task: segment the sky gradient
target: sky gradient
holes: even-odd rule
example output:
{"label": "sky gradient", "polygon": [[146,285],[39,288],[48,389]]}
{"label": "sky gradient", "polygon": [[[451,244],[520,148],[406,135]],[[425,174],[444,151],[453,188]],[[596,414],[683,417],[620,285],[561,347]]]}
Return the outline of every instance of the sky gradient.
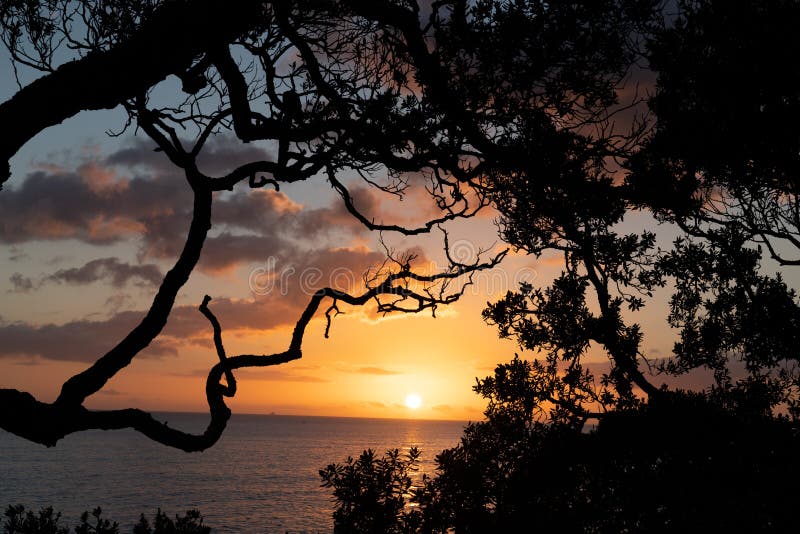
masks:
{"label": "sky gradient", "polygon": [[[27,390],[44,402],[54,400],[63,381],[91,363],[119,341],[143,316],[161,279],[179,253],[191,215],[191,194],[184,179],[146,136],[130,131],[117,138],[105,134],[125,124],[121,110],[83,113],[39,134],[12,159],[12,178],[0,195],[0,294],[0,387]],[[214,199],[212,228],[196,270],[181,292],[163,334],[86,404],[94,409],[134,407],[163,411],[205,411],[204,380],[215,359],[209,325],[196,308],[206,293],[212,297],[211,308],[223,325],[223,337],[228,354],[280,352],[287,346],[293,326],[314,290],[327,284],[353,290],[360,286],[362,274],[386,258],[377,233],[367,231],[346,209],[322,176],[275,191],[241,186]],[[374,306],[347,308],[334,320],[330,339],[325,339],[322,309],[307,330],[302,360],[273,368],[239,371],[240,389],[231,406],[235,412],[479,420],[485,403],[470,390],[476,379],[490,374],[497,363],[510,360],[519,349],[481,320],[481,309],[524,281],[546,284],[560,269],[559,257],[535,258],[512,252],[498,269],[480,274],[459,303],[431,314],[375,316]],[[419,179],[410,177],[411,187],[402,200],[367,187],[350,178],[357,206],[378,221],[415,225],[437,214]],[[452,252],[470,262],[479,249],[501,250],[494,215],[489,209],[473,219],[448,224]],[[199,162],[206,173],[221,174],[238,164],[261,157],[272,148],[223,136],[211,140]],[[387,233],[382,238],[397,253],[408,250],[418,255],[415,265],[426,271],[445,265],[441,232],[413,239]],[[673,335],[662,328],[667,298],[660,298],[637,317],[649,334],[644,347],[649,357],[662,357],[669,353]],[[652,219],[634,214],[627,223],[634,231],[652,225]],[[403,401],[410,392],[422,396],[422,407],[411,410]],[[0,84],[2,101],[14,93],[13,79]],[[168,94],[179,82],[169,78],[156,89]],[[589,359],[600,365],[606,358],[599,352]],[[0,66],[8,73],[7,57]]]}

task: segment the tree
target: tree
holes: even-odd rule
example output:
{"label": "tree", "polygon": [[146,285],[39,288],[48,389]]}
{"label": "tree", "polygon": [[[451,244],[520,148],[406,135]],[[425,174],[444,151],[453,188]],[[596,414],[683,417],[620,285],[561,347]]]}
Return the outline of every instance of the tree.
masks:
{"label": "tree", "polygon": [[[564,256],[564,272],[548,288],[523,287],[488,307],[484,316],[499,327],[501,337],[515,337],[523,349],[538,351],[544,357],[537,372],[542,376],[535,400],[547,406],[546,415],[559,420],[601,415],[604,410],[636,407],[636,388],[651,400],[664,395],[637,368],[648,359],[641,349],[643,331],[631,320],[657,289],[674,285],[668,324],[679,331],[673,357],[654,367],[673,375],[705,368],[713,373],[712,391],[744,409],[744,402],[762,413],[791,409],[797,401],[796,357],[792,348],[798,307],[796,295],[780,275],[769,275],[763,263],[767,256],[786,266],[794,264],[787,256],[796,244],[795,137],[785,130],[797,90],[793,72],[781,68],[771,50],[793,48],[793,36],[779,30],[799,15],[793,2],[760,4],[706,1],[679,2],[677,15],[654,20],[645,28],[643,57],[658,77],[650,106],[654,125],[624,151],[596,151],[582,132],[560,131],[561,142],[552,146],[550,167],[531,165],[496,175],[490,197],[501,214],[501,235],[509,245],[536,255],[555,250]],[[622,235],[619,229],[626,217],[643,209],[686,233],[667,250],[649,230]],[[600,375],[599,385],[582,361],[593,343],[609,355],[609,370]],[[622,158],[623,171],[607,166],[610,155]],[[520,141],[520,152],[532,152],[533,141]],[[539,175],[544,171],[553,177],[545,188]]]}
{"label": "tree", "polygon": [[[791,51],[799,47],[794,33],[785,30],[800,18],[796,2],[749,3],[745,2],[679,1],[676,16],[654,31],[647,48],[647,58],[658,79],[650,104],[656,123],[652,131],[626,165],[631,169],[626,179],[633,205],[646,206],[660,220],[677,225],[687,234],[661,262],[677,286],[669,322],[682,331],[669,372],[706,368],[714,371],[716,391],[729,391],[741,397],[741,387],[752,387],[756,393],[748,396],[771,407],[792,408],[797,398],[796,356],[792,347],[797,309],[796,295],[780,275],[767,276],[771,260],[781,267],[795,267],[798,241],[797,140],[790,126],[798,111],[798,73],[784,66],[775,50]],[[740,384],[730,375],[742,366],[747,369]]]}
{"label": "tree", "polygon": [[[23,391],[0,389],[0,427],[38,443],[52,445],[69,433],[92,428],[133,428],[156,441],[188,451],[205,449],[218,439],[231,413],[223,400],[236,394],[235,368],[276,365],[300,358],[304,330],[324,300],[332,301],[326,313],[329,322],[339,303],[361,305],[376,300],[379,313],[428,311],[457,300],[474,272],[496,265],[504,254],[469,264],[454,262],[442,272],[426,274],[412,271],[411,256],[395,256],[366,279],[363,293],[353,294],[325,287],[313,295],[298,321],[286,351],[275,354],[226,356],[219,323],[204,299],[199,309],[211,322],[219,363],[210,370],[205,388],[212,420],[203,435],[190,435],[168,427],[141,410],[90,411],[82,403],[131,362],[162,331],[178,293],[196,264],[211,225],[212,195],[243,185],[256,188],[324,177],[341,196],[345,207],[370,229],[414,235],[427,232],[455,218],[472,216],[486,202],[481,195],[464,191],[478,175],[459,159],[466,149],[448,137],[447,124],[432,118],[430,99],[411,91],[411,77],[432,78],[444,68],[426,48],[417,5],[361,2],[244,2],[231,6],[218,2],[31,2],[24,0],[5,3],[0,10],[0,33],[16,64],[42,73],[0,107],[0,123],[20,125],[2,142],[2,153],[7,159],[37,132],[81,111],[123,105],[131,124],[142,130],[184,175],[193,195],[193,219],[181,254],[165,277],[142,321],[112,349],[84,371],[65,381],[55,403],[43,403]],[[359,212],[351,192],[339,176],[344,172],[359,173],[369,185],[399,197],[405,188],[404,173],[423,172],[429,174],[431,195],[442,213],[416,229],[373,221]],[[197,160],[209,138],[220,131],[232,131],[242,142],[269,141],[277,146],[275,159],[248,162],[221,176],[208,176],[198,166]],[[186,100],[177,108],[160,106],[148,96],[149,89],[171,73],[181,77]],[[64,45],[76,51],[77,57],[58,66]],[[195,139],[186,140],[177,131],[186,127]],[[252,61],[255,78],[249,81],[248,61]],[[382,169],[389,175],[382,184],[377,181]],[[287,64],[285,57],[293,54],[298,60]],[[267,102],[256,110],[255,101]]]}
{"label": "tree", "polygon": [[418,514],[406,510],[407,500],[412,487],[412,474],[417,468],[420,452],[413,446],[405,456],[401,456],[398,449],[387,451],[383,457],[377,457],[371,449],[365,450],[357,459],[347,458],[344,464],[331,464],[320,471],[323,487],[331,487],[338,506],[334,513],[334,528],[337,533],[381,532],[388,534],[413,532],[418,522]]}
{"label": "tree", "polygon": [[[609,175],[602,163],[575,151],[554,165],[555,184],[544,191],[528,180],[523,188],[498,179],[502,234],[508,243],[536,255],[552,249],[564,254],[564,272],[547,288],[525,286],[486,308],[485,317],[497,325],[501,336],[514,337],[522,348],[536,352],[537,360],[498,366],[494,376],[479,382],[475,390],[490,399],[486,422],[467,429],[461,445],[438,459],[444,495],[456,493],[455,483],[484,475],[501,488],[479,498],[473,508],[494,524],[523,519],[563,527],[567,509],[578,531],[648,531],[692,529],[790,529],[783,503],[774,506],[771,497],[798,468],[790,451],[795,436],[798,396],[796,367],[797,295],[779,274],[769,274],[763,263],[771,258],[783,265],[794,265],[785,255],[795,243],[796,136],[786,130],[797,90],[793,72],[778,65],[774,50],[793,48],[792,36],[780,29],[797,18],[796,4],[790,3],[681,2],[677,20],[667,20],[647,37],[646,57],[659,78],[650,104],[656,125],[627,156],[625,181]],[[712,374],[703,391],[691,393],[649,385],[635,370],[646,357],[641,348],[643,331],[629,320],[661,286],[673,288],[667,324],[679,333],[671,356],[654,365],[666,377],[703,369]],[[649,231],[620,235],[617,229],[625,216],[645,206],[661,221],[676,223],[686,234],[665,251]],[[598,382],[584,363],[591,342],[603,346],[611,361]],[[745,527],[735,511],[740,507],[758,508],[758,515]],[[500,452],[515,448],[529,447],[502,465]],[[597,432],[580,433],[589,418],[596,421]],[[469,512],[450,505],[450,518]],[[510,435],[513,444],[495,444]],[[764,438],[758,445],[751,440],[756,433]]]}
{"label": "tree", "polygon": [[[518,359],[497,366],[494,375],[478,382],[474,389],[488,400],[485,421],[469,424],[457,446],[438,454],[436,475],[417,481],[411,497],[417,507],[395,515],[396,531],[433,533],[502,531],[524,528],[532,532],[558,530],[573,532],[666,532],[690,530],[729,531],[786,531],[792,528],[791,504],[799,494],[792,482],[798,470],[796,426],[787,421],[758,417],[743,417],[699,394],[678,393],[636,408],[609,413],[592,432],[576,432],[574,427],[556,422],[536,421],[536,405],[525,402],[537,388],[538,374],[534,363]],[[340,478],[336,487],[339,505],[335,514],[354,504],[353,491],[364,484],[364,478]],[[351,516],[348,532],[376,532]],[[363,512],[364,505],[347,510]]]}
{"label": "tree", "polygon": [[[797,19],[796,2],[749,2],[679,1],[677,15],[669,11],[643,28],[644,59],[658,76],[654,95],[649,101],[654,126],[626,137],[628,144],[614,145],[586,130],[553,126],[549,137],[523,130],[506,142],[518,156],[501,160],[487,175],[487,195],[500,214],[499,227],[503,240],[515,249],[538,256],[556,253],[563,259],[562,271],[551,283],[537,287],[527,283],[486,308],[483,317],[533,356],[503,364],[474,387],[488,402],[485,421],[467,426],[460,445],[437,456],[437,474],[416,489],[422,532],[478,532],[510,530],[523,523],[528,529],[598,532],[708,530],[786,531],[794,527],[785,510],[796,491],[786,483],[798,474],[793,450],[797,434],[797,295],[780,274],[771,274],[770,259],[785,267],[795,264],[786,254],[796,247],[796,136],[790,131],[797,90],[795,72],[781,64],[775,50],[794,49],[794,33],[781,30]],[[636,316],[657,290],[672,290],[665,326],[677,330],[672,356],[651,363]],[[626,218],[643,210],[683,231],[669,247],[649,230],[626,230]],[[701,390],[689,392],[655,382],[700,369],[709,372]],[[589,362],[590,351],[601,349],[608,363]]]}
{"label": "tree", "polygon": [[800,10],[794,1],[756,2],[678,1],[676,16],[656,30],[648,43],[647,59],[657,76],[657,86],[649,105],[657,121],[654,130],[630,164],[632,172],[628,179],[638,198],[668,220],[676,222],[695,235],[710,237],[708,230],[721,226],[732,226],[766,248],[771,257],[783,265],[797,265],[797,202],[798,149],[792,126],[798,115],[798,73],[783,63],[781,54],[792,54],[800,45],[794,32],[789,30],[800,18]]}
{"label": "tree", "polygon": [[[177,168],[181,169],[194,196],[194,215],[182,254],[166,277],[141,323],[95,364],[65,382],[57,400],[49,405],[17,390],[1,390],[0,427],[47,446],[69,433],[89,428],[133,428],[162,443],[188,450],[205,449],[217,440],[230,414],[223,400],[237,391],[233,370],[247,366],[276,365],[300,358],[304,329],[325,298],[333,301],[326,314],[329,321],[340,302],[358,306],[377,298],[379,312],[417,312],[456,300],[473,272],[496,265],[504,254],[470,264],[454,262],[443,272],[423,275],[413,272],[408,258],[398,258],[368,281],[363,294],[349,294],[326,287],[313,296],[298,322],[287,351],[271,355],[225,356],[219,324],[204,299],[201,310],[211,323],[220,363],[210,370],[206,390],[212,420],[203,435],[191,436],[166,427],[141,410],[88,411],[82,402],[130,363],[162,330],[178,292],[197,262],[210,225],[213,193],[245,184],[254,189],[323,176],[341,196],[345,207],[369,229],[415,235],[486,206],[496,176],[511,176],[521,166],[549,165],[552,151],[579,139],[587,153],[608,154],[620,149],[617,137],[604,130],[616,100],[614,85],[626,76],[632,55],[631,36],[652,17],[653,0],[612,0],[572,3],[482,1],[471,3],[456,0],[435,3],[427,14],[417,2],[380,1],[241,2],[232,7],[218,2],[36,2],[21,0],[5,3],[0,12],[0,34],[17,64],[43,74],[0,106],[0,123],[25,123],[2,143],[1,156],[8,158],[37,132],[81,111],[123,105],[131,124],[145,133]],[[340,175],[350,171],[360,173],[368,185],[399,196],[405,187],[404,173],[424,172],[441,215],[414,229],[375,221],[361,213]],[[198,158],[210,136],[226,129],[243,142],[270,141],[276,148],[275,159],[248,162],[221,176],[208,176],[198,166]],[[181,78],[186,99],[178,108],[161,105],[147,95],[154,84],[172,74]],[[58,65],[64,45],[76,51],[77,58]],[[627,355],[619,356],[622,367],[636,375]],[[598,131],[597,136],[564,134],[581,129]],[[183,127],[195,135],[191,142],[178,135]],[[535,140],[521,159],[520,144]],[[377,182],[383,168],[389,180]]]}

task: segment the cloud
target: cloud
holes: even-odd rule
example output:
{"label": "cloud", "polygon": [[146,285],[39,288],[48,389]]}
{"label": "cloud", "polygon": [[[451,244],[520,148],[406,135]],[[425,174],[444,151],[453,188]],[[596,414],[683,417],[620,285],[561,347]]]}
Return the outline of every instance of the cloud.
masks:
{"label": "cloud", "polygon": [[[138,237],[144,257],[171,258],[179,253],[191,220],[191,191],[182,173],[145,141],[135,140],[129,146],[102,160],[86,161],[73,170],[51,165],[40,166],[16,187],[6,189],[0,197],[0,212],[4,213],[0,227],[0,243],[17,244],[31,241],[75,239],[89,244],[104,245]],[[261,238],[261,245],[285,250],[288,243],[328,237],[332,234],[358,236],[366,234],[367,230],[349,213],[340,199],[336,198],[329,206],[305,208],[282,193],[268,189],[251,190],[240,186],[235,192],[218,194],[212,210],[213,233],[208,242],[230,240],[233,236]],[[386,217],[390,222],[409,223],[420,215],[417,201],[398,206],[396,197],[387,197],[364,185],[355,185],[350,188],[355,204],[366,216],[380,222]],[[223,173],[240,163],[266,158],[269,154],[264,149],[221,138],[209,142],[204,151],[207,165]],[[229,247],[222,252],[232,262],[237,255],[248,262],[252,255],[246,247]],[[213,271],[226,267],[209,259],[204,253],[204,265]],[[392,207],[401,209],[395,214],[390,213]],[[222,244],[216,243],[216,249],[225,249]]]}
{"label": "cloud", "polygon": [[[155,287],[159,286],[163,278],[160,268],[156,264],[134,265],[124,263],[115,258],[100,258],[89,262],[79,267],[60,269],[49,275],[40,278],[36,281],[17,272],[8,277],[13,288],[8,292],[17,293],[27,293],[40,288],[47,283],[53,283],[77,285],[85,285],[104,280],[108,280],[113,287],[120,288],[131,282],[138,286],[148,286]],[[118,298],[116,302],[106,302],[118,308],[122,305]]]}
{"label": "cloud", "polygon": [[443,412],[448,413],[446,412],[450,412],[454,409],[449,405],[445,404],[438,404],[440,405],[435,405],[431,407],[432,410],[437,411]]}
{"label": "cloud", "polygon": [[[102,257],[78,266],[61,268],[36,280],[19,273],[11,275],[13,291],[30,291],[45,283],[87,284],[102,281],[120,289],[128,284],[158,285],[163,277],[157,262],[176,258],[182,248],[191,219],[192,197],[184,177],[146,142],[136,141],[105,159],[82,163],[72,170],[56,166],[41,166],[15,187],[4,190],[0,198],[0,243],[13,246],[32,241],[76,240],[93,245],[108,245],[124,241],[136,243],[140,264],[130,264],[113,257]],[[358,292],[364,270],[384,259],[383,254],[362,246],[351,246],[354,238],[362,238],[367,230],[347,212],[339,198],[328,206],[305,208],[280,191],[240,189],[216,195],[212,211],[212,230],[203,247],[198,269],[213,275],[246,265],[269,265],[251,299],[215,298],[210,305],[226,332],[265,331],[294,324],[316,289],[327,286]],[[92,362],[121,340],[142,318],[146,312],[129,310],[130,297],[119,295],[109,298],[105,308],[113,314],[106,319],[83,319],[57,324],[0,323],[0,358],[18,356],[56,360]],[[188,345],[210,346],[211,328],[195,304],[175,307],[162,334],[143,354],[152,357],[170,356]],[[268,156],[266,149],[225,140],[211,140],[203,163],[209,171],[227,172],[234,164]],[[354,188],[356,204],[370,214],[381,210],[375,194],[367,188]],[[364,367],[365,374],[397,374],[392,370]]]}
{"label": "cloud", "polygon": [[[20,322],[0,324],[0,357],[37,357],[51,360],[93,362],[126,336],[144,317],[145,311],[127,311],[116,312],[105,320],[78,320],[60,324],[34,325]],[[277,291],[273,294],[245,299],[215,298],[210,302],[210,307],[223,326],[223,339],[229,339],[226,335],[241,331],[263,332],[286,326],[294,325],[304,309],[313,291],[305,292],[295,285],[289,293],[284,295]],[[141,355],[148,357],[176,356],[182,348],[192,345],[211,348],[212,331],[208,322],[197,309],[197,305],[174,306],[163,332]]]}
{"label": "cloud", "polygon": [[[34,241],[53,241],[71,239],[94,245],[106,245],[133,240],[138,243],[140,259],[173,259],[181,252],[191,220],[192,212],[191,191],[185,179],[171,164],[162,162],[163,155],[144,150],[142,142],[135,142],[131,147],[113,154],[103,162],[83,163],[73,170],[50,166],[40,167],[15,188],[9,188],[0,195],[0,212],[4,214],[0,227],[0,243],[14,245]],[[206,241],[199,268],[212,274],[231,269],[242,263],[265,261],[272,255],[294,263],[316,252],[307,248],[319,237],[330,243],[330,234],[338,235],[340,242],[367,233],[362,225],[349,214],[338,199],[327,207],[307,209],[281,192],[240,188],[236,192],[217,194],[212,211],[212,230]],[[263,152],[233,146],[225,140],[209,144],[209,154],[218,154],[222,161],[250,160]],[[357,197],[365,206],[376,205],[370,191],[358,189]],[[124,164],[133,177],[123,177],[118,167]],[[327,243],[318,243],[316,248],[324,250]]]}
{"label": "cloud", "polygon": [[132,236],[142,234],[146,229],[145,222],[175,217],[175,203],[191,202],[189,192],[184,183],[177,177],[156,179],[134,178],[125,181],[126,187],[99,192],[78,173],[64,173],[54,174],[37,171],[27,176],[20,186],[4,190],[0,198],[0,210],[3,214],[3,220],[0,226],[0,243],[15,244],[37,240],[75,239],[92,244],[110,244]]}
{"label": "cloud", "polygon": [[250,263],[264,261],[271,257],[288,257],[293,258],[297,255],[296,248],[286,240],[276,235],[238,235],[224,232],[217,236],[208,238],[203,248],[203,254],[200,261],[200,269],[214,273],[222,272],[233,268],[242,263]]}
{"label": "cloud", "polygon": [[102,258],[91,261],[80,267],[75,268],[61,269],[43,279],[42,282],[54,282],[81,285],[85,285],[105,279],[109,281],[111,285],[118,288],[123,286],[131,280],[138,280],[140,285],[159,286],[163,277],[159,267],[153,264],[139,265],[132,265],[121,262],[115,258]]}
{"label": "cloud", "polygon": [[398,375],[402,374],[401,372],[383,368],[377,367],[361,367],[354,372],[361,374],[376,375],[381,375],[385,376],[392,375]]}
{"label": "cloud", "polygon": [[[95,360],[110,349],[126,335],[141,319],[141,314],[134,312],[122,312],[105,321],[92,321],[82,320],[72,321],[61,325],[51,324],[36,326],[23,323],[15,323],[0,325],[0,337],[3,341],[0,351],[0,357],[38,357],[51,360],[89,362]],[[146,357],[159,357],[178,354],[174,340],[158,338],[141,354]]]}
{"label": "cloud", "polygon": [[13,274],[8,278],[12,285],[12,289],[8,292],[19,293],[26,293],[32,291],[35,287],[33,281],[28,277],[23,276],[22,274],[17,272]]}

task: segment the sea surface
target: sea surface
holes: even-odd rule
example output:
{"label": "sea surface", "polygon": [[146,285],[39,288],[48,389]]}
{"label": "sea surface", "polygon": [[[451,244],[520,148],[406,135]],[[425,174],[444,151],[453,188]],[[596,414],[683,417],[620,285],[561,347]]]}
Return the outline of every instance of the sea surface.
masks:
{"label": "sea surface", "polygon": [[[122,533],[129,533],[142,511],[151,519],[158,507],[172,516],[192,508],[200,510],[213,532],[296,533],[332,533],[332,510],[331,489],[320,488],[319,470],[330,463],[343,461],[348,455],[355,457],[368,447],[381,453],[390,448],[406,449],[417,445],[423,452],[420,472],[433,473],[435,454],[458,443],[464,423],[458,422],[234,414],[219,443],[203,453],[185,453],[152,442],[133,431],[91,431],[70,435],[49,450],[0,430],[0,507],[19,503],[32,510],[51,505],[72,528],[82,512],[100,506],[104,516],[120,523]],[[207,414],[172,414],[158,414],[172,426],[195,432],[206,427]]]}

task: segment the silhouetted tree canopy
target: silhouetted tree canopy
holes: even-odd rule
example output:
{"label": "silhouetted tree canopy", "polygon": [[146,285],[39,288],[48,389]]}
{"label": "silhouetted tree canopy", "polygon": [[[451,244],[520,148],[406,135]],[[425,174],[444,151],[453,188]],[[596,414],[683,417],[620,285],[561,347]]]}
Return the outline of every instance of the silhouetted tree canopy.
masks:
{"label": "silhouetted tree canopy", "polygon": [[718,226],[731,226],[750,240],[761,244],[781,265],[798,265],[798,177],[800,148],[794,126],[798,118],[800,97],[798,71],[783,59],[797,53],[800,43],[794,29],[800,19],[800,7],[794,1],[747,2],[733,1],[679,1],[674,19],[654,33],[647,47],[647,58],[658,80],[650,105],[657,121],[651,135],[630,164],[633,173],[628,177],[637,197],[663,217],[681,224],[688,232],[708,239]]}
{"label": "silhouetted tree canopy", "polygon": [[[324,300],[330,303],[326,315],[329,322],[339,303],[360,305],[376,301],[379,313],[430,311],[457,300],[475,272],[495,265],[505,253],[466,264],[454,260],[440,273],[416,273],[411,266],[412,255],[391,255],[385,266],[369,274],[362,293],[351,294],[335,288],[323,288],[310,298],[285,351],[270,355],[225,355],[220,324],[204,298],[199,310],[210,320],[220,363],[210,370],[205,390],[212,420],[203,435],[190,435],[168,427],[141,410],[89,411],[82,403],[125,367],[162,331],[179,291],[196,265],[211,225],[213,193],[240,187],[260,188],[311,179],[326,180],[350,212],[369,229],[413,235],[428,232],[453,219],[474,215],[488,201],[476,185],[483,173],[464,160],[474,152],[465,138],[476,144],[495,145],[477,110],[452,121],[442,108],[464,102],[448,84],[451,66],[426,41],[433,30],[451,24],[439,11],[451,9],[443,5],[424,18],[416,4],[385,2],[218,2],[7,2],[0,9],[0,34],[17,67],[41,74],[0,106],[0,124],[15,125],[0,144],[0,156],[7,159],[38,132],[81,111],[121,106],[128,112],[129,126],[142,130],[186,178],[186,186],[193,192],[193,217],[182,252],[163,281],[141,323],[94,364],[65,382],[55,403],[42,403],[24,391],[0,389],[0,427],[31,440],[51,446],[68,433],[93,428],[134,428],[156,441],[186,450],[202,450],[217,441],[231,413],[223,400],[236,394],[235,368],[276,365],[300,358],[304,330]],[[341,175],[361,175],[366,185],[400,197],[407,186],[407,173],[423,173],[440,214],[415,228],[371,219],[361,213]],[[274,158],[248,162],[220,176],[205,175],[197,161],[210,137],[226,130],[243,142],[270,142],[276,147]],[[183,103],[166,105],[150,98],[151,88],[171,74],[183,80]]]}
{"label": "silhouetted tree canopy", "polygon": [[[655,159],[650,170],[655,173],[662,172],[661,179],[698,180],[704,185],[750,185],[754,182],[776,186],[796,186],[798,167],[798,143],[793,126],[798,120],[798,89],[800,78],[796,69],[786,63],[785,58],[795,55],[800,49],[800,40],[794,30],[800,16],[800,9],[796,2],[779,0],[767,2],[681,0],[677,5],[677,17],[672,23],[657,31],[648,43],[647,59],[657,75],[657,89],[650,105],[658,118],[654,133],[645,153]],[[667,185],[651,179],[652,185],[661,187]]]}
{"label": "silhouetted tree canopy", "polygon": [[[335,532],[359,533],[396,532],[458,533],[511,532],[594,532],[598,533],[702,531],[723,532],[791,532],[796,523],[792,508],[800,493],[793,481],[797,472],[797,427],[784,420],[741,416],[698,394],[677,393],[631,410],[618,411],[603,418],[596,429],[586,434],[566,424],[535,421],[534,409],[524,412],[524,398],[538,374],[530,362],[517,359],[497,367],[495,373],[475,388],[490,401],[485,421],[467,425],[459,445],[438,454],[436,474],[416,480],[409,496],[414,505],[391,517],[392,509],[374,497],[387,489],[356,494],[376,467],[360,467],[357,477],[340,477],[333,480],[337,502]],[[382,516],[383,530],[364,523],[364,517]],[[407,466],[402,464],[395,473],[405,473]],[[329,474],[345,466],[328,467]],[[371,456],[373,463],[386,462]]]}
{"label": "silhouetted tree canopy", "polygon": [[[529,121],[505,142],[514,156],[496,160],[484,182],[503,240],[518,251],[561,261],[562,271],[550,282],[524,285],[487,306],[483,317],[530,355],[497,366],[494,375],[478,381],[474,390],[488,401],[485,421],[468,425],[459,445],[437,455],[437,473],[414,483],[412,517],[397,517],[410,532],[449,532],[557,531],[576,532],[791,531],[796,525],[788,510],[795,499],[798,381],[796,341],[800,311],[796,292],[776,268],[799,264],[792,254],[798,247],[796,98],[798,94],[797,71],[783,59],[796,48],[797,2],[684,1],[652,5],[624,41],[636,45],[619,70],[641,80],[656,79],[644,105],[630,104],[648,115],[622,132],[612,113],[624,107],[616,98],[597,102],[600,129],[559,123],[556,106],[543,108],[537,128]],[[671,295],[663,327],[675,333],[672,355],[649,354],[638,316],[657,294]],[[632,222],[652,217],[680,235],[670,243],[658,238],[656,227],[641,228]],[[691,392],[669,385],[688,373],[700,387]],[[614,96],[630,93],[632,80],[624,88],[609,86]],[[594,59],[589,66],[600,71],[612,64]],[[527,108],[518,101],[516,114],[527,118]]]}
{"label": "silhouetted tree canopy", "polygon": [[[129,364],[162,330],[178,293],[197,262],[211,223],[213,193],[239,187],[257,188],[322,178],[340,195],[346,208],[369,229],[413,235],[427,232],[450,220],[470,216],[492,200],[495,178],[510,177],[520,168],[553,167],[565,148],[593,161],[629,146],[631,140],[605,131],[617,98],[615,91],[637,53],[637,37],[650,23],[654,0],[635,0],[569,3],[481,1],[446,1],[429,5],[400,1],[320,0],[225,3],[211,0],[154,2],[33,2],[24,0],[5,3],[0,11],[0,34],[17,67],[41,74],[0,106],[0,123],[18,124],[0,144],[0,156],[7,160],[36,133],[81,111],[122,106],[128,113],[130,126],[143,131],[177,168],[182,170],[194,195],[194,214],[183,251],[166,277],[141,323],[95,364],[66,381],[55,403],[42,403],[23,391],[2,390],[0,427],[49,446],[68,433],[89,428],[135,428],[157,441],[187,450],[203,449],[216,442],[230,414],[223,400],[237,391],[233,370],[242,367],[282,364],[300,357],[303,332],[323,300],[329,300],[328,320],[339,302],[359,306],[377,298],[379,312],[417,312],[455,301],[473,272],[496,265],[504,253],[466,265],[454,261],[442,272],[426,276],[412,271],[408,258],[395,258],[356,295],[325,287],[310,299],[286,351],[271,355],[225,356],[220,327],[205,298],[200,308],[211,323],[220,363],[210,371],[206,389],[212,420],[205,433],[193,437],[170,428],[137,409],[101,412],[83,409],[83,401]],[[358,172],[369,186],[400,196],[406,188],[406,173],[422,173],[441,214],[415,229],[371,219],[360,212],[341,176]],[[230,131],[242,142],[269,141],[276,147],[274,159],[249,162],[219,176],[206,175],[197,162],[210,135]],[[152,87],[171,74],[182,79],[183,103],[166,105],[150,97]],[[541,180],[556,179],[548,170]]]}
{"label": "silhouetted tree canopy", "polygon": [[[521,521],[539,527],[604,532],[727,528],[784,529],[795,490],[774,493],[793,474],[798,392],[796,333],[800,312],[796,293],[770,265],[800,265],[800,205],[797,188],[797,71],[782,58],[796,50],[797,2],[602,0],[573,2],[346,0],[76,2],[13,0],[0,6],[0,34],[17,67],[41,74],[0,106],[0,124],[16,124],[0,142],[0,158],[8,160],[37,133],[82,111],[122,106],[130,119],[183,174],[194,196],[194,214],[184,248],[140,324],[89,368],[66,381],[56,402],[44,404],[23,391],[0,389],[0,427],[47,446],[75,430],[132,427],[158,442],[188,450],[202,450],[218,440],[230,414],[223,398],[235,396],[237,368],[281,364],[300,358],[305,327],[326,300],[328,324],[339,303],[362,305],[376,300],[378,312],[417,312],[454,302],[476,271],[497,265],[505,253],[464,264],[454,260],[438,274],[415,273],[409,256],[394,257],[356,295],[325,287],[310,298],[284,353],[226,356],[219,322],[205,298],[199,309],[210,321],[220,362],[209,371],[206,390],[212,421],[197,437],[172,429],[139,410],[89,411],[82,404],[161,333],[179,291],[196,265],[212,222],[213,193],[244,187],[254,189],[307,180],[327,181],[349,211],[369,229],[415,236],[492,205],[503,241],[518,252],[562,259],[561,272],[550,283],[523,285],[485,308],[485,319],[532,356],[514,359],[475,386],[489,402],[486,421],[469,426],[460,445],[438,456],[439,473],[416,488],[417,511],[404,508],[414,459],[368,454],[322,472],[339,503],[336,528],[359,532],[387,528],[474,532],[509,529]],[[360,212],[343,176],[358,173],[370,187],[401,197],[409,174],[423,174],[440,214],[416,228],[373,219]],[[218,176],[207,175],[197,161],[209,137],[227,131],[243,142],[272,142],[275,157],[247,163]],[[664,327],[676,330],[673,355],[662,359],[647,353],[637,316],[658,292],[671,294]],[[152,87],[172,74],[182,80],[181,104],[168,106],[152,97]],[[670,244],[631,222],[637,215],[675,226],[681,236]],[[666,384],[677,375],[700,372],[710,376],[702,391],[687,393]],[[748,502],[757,512],[742,518]]]}

